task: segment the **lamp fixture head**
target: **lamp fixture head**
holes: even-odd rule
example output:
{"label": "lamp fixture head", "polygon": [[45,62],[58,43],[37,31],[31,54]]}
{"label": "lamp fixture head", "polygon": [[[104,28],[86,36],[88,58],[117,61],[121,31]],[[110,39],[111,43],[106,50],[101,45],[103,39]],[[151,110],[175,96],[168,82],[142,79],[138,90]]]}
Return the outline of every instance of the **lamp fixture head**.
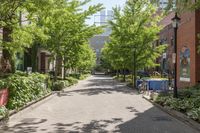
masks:
{"label": "lamp fixture head", "polygon": [[181,19],[178,17],[177,12],[176,12],[174,17],[172,19],[172,24],[173,28],[178,28],[178,26],[180,22]]}

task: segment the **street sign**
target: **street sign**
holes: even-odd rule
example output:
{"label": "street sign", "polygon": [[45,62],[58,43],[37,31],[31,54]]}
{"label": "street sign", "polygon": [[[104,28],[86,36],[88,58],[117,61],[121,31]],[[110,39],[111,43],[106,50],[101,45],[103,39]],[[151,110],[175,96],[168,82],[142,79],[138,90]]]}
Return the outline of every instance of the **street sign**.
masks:
{"label": "street sign", "polygon": [[167,58],[167,54],[165,53],[163,53],[163,59],[166,59]]}

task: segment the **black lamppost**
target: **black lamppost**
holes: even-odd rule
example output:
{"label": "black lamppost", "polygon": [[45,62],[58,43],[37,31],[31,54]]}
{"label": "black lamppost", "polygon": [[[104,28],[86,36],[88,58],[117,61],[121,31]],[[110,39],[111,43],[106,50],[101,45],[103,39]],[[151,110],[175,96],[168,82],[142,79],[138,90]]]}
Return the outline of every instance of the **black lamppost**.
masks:
{"label": "black lamppost", "polygon": [[173,92],[174,90],[174,96],[173,94],[174,98],[177,98],[178,97],[177,86],[177,32],[179,24],[179,23],[181,19],[178,17],[177,12],[175,12],[175,15],[173,19],[172,17],[172,25],[174,29],[174,60],[173,58],[174,62],[173,60],[174,66],[174,87]]}

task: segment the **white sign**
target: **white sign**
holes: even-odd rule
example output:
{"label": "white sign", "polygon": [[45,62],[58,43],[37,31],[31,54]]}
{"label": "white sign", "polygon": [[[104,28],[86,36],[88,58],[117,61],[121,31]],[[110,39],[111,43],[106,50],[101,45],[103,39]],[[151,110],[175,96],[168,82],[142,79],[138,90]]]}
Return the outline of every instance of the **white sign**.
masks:
{"label": "white sign", "polygon": [[32,73],[32,67],[27,67],[27,73],[30,74]]}
{"label": "white sign", "polygon": [[165,53],[163,53],[163,59],[166,59],[167,58],[167,54]]}
{"label": "white sign", "polygon": [[190,82],[190,78],[186,78],[180,77],[180,81]]}

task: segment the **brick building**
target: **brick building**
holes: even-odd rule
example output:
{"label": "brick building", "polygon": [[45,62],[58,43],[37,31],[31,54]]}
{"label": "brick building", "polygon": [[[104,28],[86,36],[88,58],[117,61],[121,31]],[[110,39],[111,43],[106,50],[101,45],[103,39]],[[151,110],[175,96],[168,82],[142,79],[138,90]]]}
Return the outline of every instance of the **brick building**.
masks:
{"label": "brick building", "polygon": [[[182,88],[188,86],[192,86],[200,82],[200,56],[197,51],[199,43],[198,35],[200,32],[200,11],[195,11],[191,12],[185,12],[178,16],[181,18],[181,21],[178,29],[177,38],[177,84],[178,88]],[[168,44],[168,48],[166,52],[167,56],[166,61],[167,59],[167,64],[168,68],[166,68],[170,71],[173,71],[174,67],[173,66],[172,59],[172,55],[174,46],[173,39],[174,41],[173,28],[171,22],[171,18],[174,17],[174,13],[170,13],[161,23],[163,24],[164,28],[160,33],[160,40],[161,44]]]}
{"label": "brick building", "polygon": [[165,53],[162,55],[164,55],[160,60],[162,68],[161,66],[161,68],[163,72],[167,72],[168,73],[173,72],[174,68],[172,61],[172,54],[174,51],[174,44],[173,42],[174,38],[174,34],[173,30],[174,32],[171,22],[171,18],[173,18],[174,14],[172,11],[170,14],[163,19],[160,23],[164,28],[161,31],[159,36],[160,36],[159,40],[159,44],[165,44],[167,45],[167,49]]}

